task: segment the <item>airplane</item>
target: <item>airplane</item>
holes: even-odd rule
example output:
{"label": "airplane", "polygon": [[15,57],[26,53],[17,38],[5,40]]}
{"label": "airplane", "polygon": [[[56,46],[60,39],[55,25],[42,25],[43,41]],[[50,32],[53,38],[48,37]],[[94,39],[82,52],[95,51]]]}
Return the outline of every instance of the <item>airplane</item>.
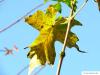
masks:
{"label": "airplane", "polygon": [[9,49],[5,47],[5,55],[8,55],[13,54],[13,50],[11,49]]}
{"label": "airplane", "polygon": [[7,49],[9,48],[5,47],[5,53],[6,51],[5,55],[13,54],[14,49],[15,50],[18,51],[18,47],[15,45],[14,44],[13,49]]}

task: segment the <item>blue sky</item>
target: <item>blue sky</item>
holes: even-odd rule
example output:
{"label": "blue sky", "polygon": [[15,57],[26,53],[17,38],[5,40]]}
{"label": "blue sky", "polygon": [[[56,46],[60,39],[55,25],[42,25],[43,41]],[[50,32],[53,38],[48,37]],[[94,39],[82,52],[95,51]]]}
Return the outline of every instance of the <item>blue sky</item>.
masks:
{"label": "blue sky", "polygon": [[[66,56],[64,59],[61,72],[61,75],[81,75],[81,72],[84,71],[96,71],[100,70],[100,59],[99,61],[100,53],[100,49],[99,45],[100,41],[100,34],[99,36],[100,28],[100,13],[98,10],[97,4],[92,0],[91,1],[89,0],[87,4],[84,8],[76,17],[83,25],[82,27],[75,27],[71,30],[76,33],[80,40],[78,43],[79,46],[81,50],[88,51],[86,52],[88,53],[84,54],[77,52],[75,48],[70,48],[72,49],[66,48]],[[40,33],[24,22],[24,19],[6,31],[2,33],[0,33],[0,50],[4,49],[4,47],[9,47],[7,48],[11,49],[15,43],[18,46],[19,50],[18,52],[14,52],[14,55],[5,56],[3,52],[0,52],[0,75],[17,75],[18,72],[22,69],[29,64],[29,60],[27,57],[27,52],[30,50],[24,50],[23,48],[30,44],[38,35]],[[43,0],[6,0],[1,3],[0,4],[0,29],[2,29],[6,27],[10,24],[15,21],[21,17],[26,13],[36,6],[41,3],[43,3]],[[38,75],[55,75],[56,73],[59,56],[62,46],[63,45],[59,42],[57,42],[55,43],[56,51],[56,58],[55,63],[53,67],[51,67],[47,65]],[[69,14],[69,8],[66,8],[64,4],[63,6],[64,9],[62,13],[65,16]],[[39,8],[39,9],[43,10],[51,3],[49,3],[45,5]],[[27,75],[27,73],[28,69],[21,73],[21,75]],[[82,2],[84,1],[82,0],[80,0],[80,1],[78,5],[79,7]],[[36,10],[31,13],[30,14],[34,13]]]}

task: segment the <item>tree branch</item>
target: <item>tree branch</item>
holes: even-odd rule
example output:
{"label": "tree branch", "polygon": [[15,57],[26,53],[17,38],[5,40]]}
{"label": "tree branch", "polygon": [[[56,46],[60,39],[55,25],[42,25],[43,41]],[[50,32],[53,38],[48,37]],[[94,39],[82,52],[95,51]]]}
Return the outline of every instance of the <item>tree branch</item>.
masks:
{"label": "tree branch", "polygon": [[73,10],[72,8],[71,13],[69,17],[69,20],[66,32],[64,43],[61,53],[58,65],[57,74],[55,75],[60,75],[61,68],[64,56],[65,56],[65,52],[67,37],[68,39],[68,34],[70,29],[71,21],[71,19],[70,19],[73,14]]}
{"label": "tree branch", "polygon": [[60,56],[59,63],[58,61],[58,66],[56,75],[60,75],[61,68],[63,60],[65,56],[65,52],[66,44],[68,38],[68,34],[70,30],[71,22],[76,15],[80,12],[83,7],[84,7],[88,0],[85,0],[81,7],[79,9],[75,14],[73,14],[74,12],[74,8],[73,10],[74,5],[75,4],[73,4],[70,14],[67,28],[64,42]]}
{"label": "tree branch", "polygon": [[[17,73],[17,75],[21,75],[21,73],[22,73],[27,69],[29,68],[29,65],[26,66]],[[39,69],[38,70],[38,71],[34,73],[34,75],[38,75],[38,73],[41,73],[39,72],[45,68],[45,66],[43,66]]]}
{"label": "tree branch", "polygon": [[28,64],[27,66],[25,66],[21,71],[20,69],[20,73],[19,71],[17,75],[21,75],[21,73],[25,71],[29,66]]}
{"label": "tree branch", "polygon": [[71,17],[73,18],[81,11],[88,1],[89,0],[85,0],[84,2],[74,15]]}
{"label": "tree branch", "polygon": [[42,66],[38,71],[34,73],[34,75],[38,75],[39,72],[45,68],[45,66]]}

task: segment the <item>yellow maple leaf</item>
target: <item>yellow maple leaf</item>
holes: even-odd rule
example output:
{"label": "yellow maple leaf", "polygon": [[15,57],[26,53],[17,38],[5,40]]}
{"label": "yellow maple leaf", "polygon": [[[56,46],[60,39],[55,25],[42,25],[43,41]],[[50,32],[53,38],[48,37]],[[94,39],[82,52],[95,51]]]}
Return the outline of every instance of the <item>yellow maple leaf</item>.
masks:
{"label": "yellow maple leaf", "polygon": [[[55,64],[54,63],[56,54],[54,45],[55,41],[61,41],[59,42],[63,43],[66,31],[67,26],[68,18],[63,18],[63,17],[59,19],[56,19],[56,15],[57,13],[55,9],[51,6],[48,7],[50,8],[48,8],[46,13],[45,14],[42,10],[41,12],[40,10],[35,13],[31,16],[27,17],[25,21],[33,27],[40,31],[40,33],[38,37],[28,46],[30,49],[30,50],[27,56],[31,59],[30,64],[29,75],[32,72],[33,68],[34,68],[41,64],[41,65],[45,65],[47,63],[51,65]],[[75,34],[70,31],[68,36],[68,40],[67,41],[66,46],[70,48],[73,47],[74,47],[78,49],[78,51],[80,51],[78,45],[75,43],[79,40],[78,38]],[[81,25],[81,23],[76,20],[73,20],[71,24],[71,28],[72,27],[75,25]],[[36,63],[38,64],[34,64],[34,62]]]}

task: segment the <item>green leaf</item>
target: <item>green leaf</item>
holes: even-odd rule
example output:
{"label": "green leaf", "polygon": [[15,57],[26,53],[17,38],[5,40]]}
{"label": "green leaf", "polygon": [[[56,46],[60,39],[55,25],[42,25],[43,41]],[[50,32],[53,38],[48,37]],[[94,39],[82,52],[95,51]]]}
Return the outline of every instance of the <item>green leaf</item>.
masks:
{"label": "green leaf", "polygon": [[46,3],[50,0],[44,0],[44,3]]}
{"label": "green leaf", "polygon": [[53,5],[52,5],[60,14],[62,9],[61,8],[61,4],[59,2]]}
{"label": "green leaf", "polygon": [[76,3],[77,5],[77,0],[62,0],[62,2],[63,2],[69,6],[71,9],[72,7],[72,3],[74,3],[74,11],[76,11],[77,7]]}
{"label": "green leaf", "polygon": [[74,2],[75,3],[74,6],[74,11],[76,11],[77,7],[76,3],[77,5],[77,0],[53,0],[51,1],[56,1],[65,3],[67,5],[71,8],[72,8],[72,3]]}

